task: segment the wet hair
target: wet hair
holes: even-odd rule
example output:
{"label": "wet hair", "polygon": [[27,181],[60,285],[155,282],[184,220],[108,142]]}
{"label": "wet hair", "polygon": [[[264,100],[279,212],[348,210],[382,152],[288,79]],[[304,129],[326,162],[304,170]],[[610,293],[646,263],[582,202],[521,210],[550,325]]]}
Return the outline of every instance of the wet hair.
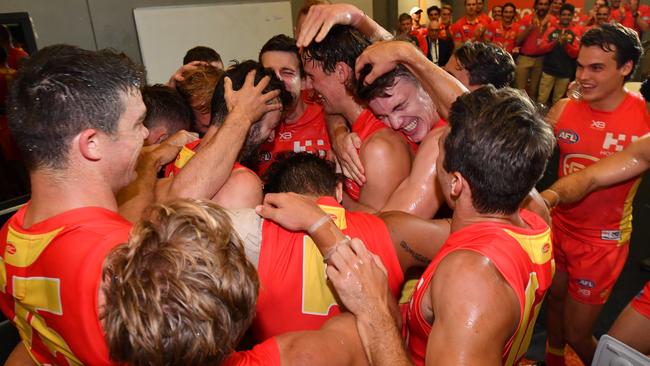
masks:
{"label": "wet hair", "polygon": [[571,4],[566,3],[562,5],[560,9],[560,14],[564,11],[568,10],[569,12],[570,10],[571,14],[574,14],[575,10],[575,6],[574,6]]}
{"label": "wet hair", "polygon": [[202,113],[210,114],[211,110],[211,103],[213,94],[218,81],[223,74],[223,71],[210,65],[201,64],[192,69],[185,71],[182,76],[185,80],[177,82],[177,89],[191,107]]}
{"label": "wet hair", "polygon": [[231,79],[233,90],[237,91],[243,87],[246,77],[250,71],[256,71],[254,81],[256,86],[262,78],[266,76],[270,76],[270,81],[264,90],[265,93],[275,90],[280,90],[279,97],[284,108],[288,107],[291,103],[293,98],[289,92],[285,89],[284,84],[275,74],[271,69],[265,68],[258,62],[251,60],[247,60],[230,66],[220,77],[213,94],[211,103],[212,123],[219,126],[224,122],[228,114],[228,110],[226,104],[224,90],[224,81],[226,76]]}
{"label": "wet hair", "polygon": [[449,118],[451,129],[444,141],[445,152],[443,165],[446,172],[459,172],[466,179],[471,190],[473,206],[481,213],[486,214],[494,213],[507,214],[514,213],[543,174],[548,160],[553,151],[555,140],[552,128],[546,123],[534,104],[523,92],[512,88],[497,89],[493,86],[488,85],[459,97],[452,105]]}
{"label": "wet hair", "polygon": [[162,84],[157,84],[145,87],[142,92],[142,97],[147,109],[147,114],[143,124],[149,129],[162,126],[167,130],[169,136],[182,129],[189,129],[192,116],[191,108],[183,97],[174,89]]}
{"label": "wet hair", "polygon": [[218,62],[223,64],[221,57],[217,51],[211,48],[203,46],[197,46],[187,51],[183,59],[183,63],[184,65],[194,61],[214,62]]}
{"label": "wet hair", "polygon": [[152,208],[148,217],[133,227],[128,244],[119,247],[109,254],[103,272],[103,291],[107,303],[99,310],[111,360],[136,366],[163,365],[218,365],[233,351],[254,317],[259,284],[256,268],[247,260],[242,242],[234,230],[230,218],[222,208],[209,201],[180,200],[166,205],[158,204]]}
{"label": "wet hair", "polygon": [[336,172],[336,167],[334,162],[324,159],[316,155],[306,152],[294,153],[296,152],[286,152],[278,154],[277,159],[267,170],[264,176],[264,193],[294,192],[295,193],[316,196],[334,196],[336,192],[337,183],[341,180],[339,176]]}
{"label": "wet hair", "polygon": [[125,95],[140,93],[139,89],[145,84],[145,73],[142,66],[133,62],[124,54],[110,50],[90,51],[68,45],[55,45],[44,48],[24,62],[12,84],[7,105],[10,128],[29,170],[40,168],[62,169],[67,166],[69,145],[73,137],[86,129],[94,129],[110,134],[115,133],[118,127],[118,121],[126,109]]}
{"label": "wet hair", "polygon": [[609,24],[607,23],[591,29],[584,34],[580,41],[580,47],[599,47],[606,52],[614,52],[617,65],[619,69],[628,62],[632,61],[632,71],[623,79],[627,81],[632,77],[641,57],[643,54],[643,48],[638,35],[636,31],[618,24]]}
{"label": "wet hair", "polygon": [[393,70],[382,75],[376,79],[371,84],[367,85],[364,84],[364,80],[373,68],[369,65],[364,66],[356,83],[355,96],[358,101],[366,104],[376,98],[381,98],[390,96],[386,90],[394,86],[398,82],[400,78],[404,78],[413,83],[419,86],[419,82],[415,76],[407,69],[402,65],[398,64]]}
{"label": "wet hair", "polygon": [[511,55],[502,48],[492,44],[488,44],[481,42],[466,42],[455,50],[454,54],[459,63],[469,72],[469,85],[480,85],[491,84],[498,88],[509,86],[514,81],[515,64]]}
{"label": "wet hair", "polygon": [[335,71],[337,63],[342,62],[351,68],[350,78],[346,83],[346,88],[351,91],[354,87],[355,81],[355,61],[365,48],[370,45],[369,39],[355,29],[349,26],[335,25],[330,30],[325,38],[320,42],[313,42],[307,47],[303,49],[302,58],[303,62],[314,62],[320,65],[326,74],[330,74]]}
{"label": "wet hair", "polygon": [[261,64],[262,60],[262,55],[266,52],[273,51],[277,51],[289,53],[294,54],[297,60],[299,67],[300,77],[304,76],[304,72],[300,56],[299,50],[296,44],[296,40],[293,38],[283,34],[280,34],[273,37],[266,42],[263,46],[259,53],[258,60]]}

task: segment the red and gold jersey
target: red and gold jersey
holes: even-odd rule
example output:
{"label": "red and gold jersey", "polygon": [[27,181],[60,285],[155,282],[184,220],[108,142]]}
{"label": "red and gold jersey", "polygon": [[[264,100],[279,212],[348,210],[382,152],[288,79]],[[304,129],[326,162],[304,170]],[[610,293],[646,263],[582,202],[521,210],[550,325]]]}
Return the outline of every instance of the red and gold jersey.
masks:
{"label": "red and gold jersey", "polygon": [[504,25],[501,21],[495,21],[489,24],[485,32],[484,37],[485,40],[503,48],[508,52],[512,53],[516,43],[516,39],[518,32],[519,28],[517,23],[513,23],[508,26]]}
{"label": "red and gold jersey", "polygon": [[220,366],[280,366],[281,363],[279,347],[275,338],[271,338],[261,343],[256,345],[251,350],[235,352],[233,353],[220,364]]}
{"label": "red and gold jersey", "polygon": [[[633,29],[641,36],[642,32],[636,21],[633,15],[633,12],[627,5],[623,10],[619,9],[615,9],[611,11],[611,19],[622,24],[624,26]],[[644,22],[649,23],[650,21],[650,7],[647,5],[639,4],[638,11],[638,19],[642,19]]]}
{"label": "red and gold jersey", "polygon": [[[174,162],[170,163],[165,166],[164,177],[172,177],[178,174],[183,167],[193,158],[196,153],[195,151],[200,143],[202,139],[198,139],[185,145],[184,145],[178,154]],[[235,162],[232,170],[234,171],[238,169],[249,169],[242,165],[237,162]]]}
{"label": "red and gold jersey", "polygon": [[[556,17],[550,15],[550,18],[546,25],[541,28],[536,28],[531,31],[530,32],[523,42],[520,48],[520,53],[527,56],[538,56],[545,53],[539,47],[538,40],[549,27],[553,27],[557,25],[558,21]],[[536,14],[534,12],[523,17],[518,23],[518,32],[523,32],[529,25],[537,20]]]}
{"label": "red and gold jersey", "polygon": [[[264,220],[258,270],[260,281],[260,290],[257,305],[257,315],[253,323],[253,330],[257,340],[263,340],[286,332],[318,329],[330,318],[340,313],[339,306],[327,281],[322,255],[310,237],[304,233],[287,231],[271,221]],[[321,208],[331,216],[338,227],[349,237],[362,239],[370,251],[378,255],[388,271],[388,282],[393,295],[397,296],[403,280],[403,274],[387,226],[377,217],[368,213],[348,212],[331,197],[321,197],[318,202]]]}
{"label": "red and gold jersey", "polygon": [[551,284],[554,270],[550,229],[538,215],[522,209],[520,215],[530,228],[526,229],[493,222],[478,223],[452,233],[433,259],[420,279],[407,310],[403,330],[410,354],[416,365],[424,365],[428,338],[432,328],[421,312],[422,300],[428,293],[428,289],[438,264],[450,253],[460,250],[474,251],[488,258],[494,265],[513,290],[519,301],[520,317],[517,329],[505,345],[502,354],[503,365],[515,365],[525,354],[529,345],[535,322],[545,294]]}
{"label": "red and gold jersey", "polygon": [[[559,177],[573,173],[593,164],[599,160],[622,150],[632,142],[650,132],[650,119],[643,99],[639,94],[628,92],[625,98],[614,111],[608,112],[594,110],[585,102],[569,101],[555,126],[555,132],[560,152]],[[605,244],[623,245],[629,241],[632,229],[632,203],[641,178],[636,178],[590,194],[580,202],[570,205],[559,206],[553,212],[553,225],[573,234],[577,238],[587,241]]]}
{"label": "red and gold jersey", "polygon": [[25,345],[39,364],[68,365],[111,365],[98,313],[98,301],[103,263],[108,253],[115,247],[127,241],[131,224],[116,213],[102,208],[94,207],[81,208],[65,212],[25,229],[23,224],[27,206],[20,209],[0,231],[0,309],[16,326]]}
{"label": "red and gold jersey", "polygon": [[420,50],[426,55],[427,55],[428,51],[428,43],[427,38],[428,32],[426,27],[420,27],[420,28],[412,30],[409,34],[417,39]]}
{"label": "red and gold jersey", "polygon": [[452,38],[455,42],[476,41],[481,41],[483,33],[489,24],[489,22],[484,18],[480,18],[480,17],[470,21],[464,16],[456,22],[450,26],[450,30]]}
{"label": "red and gold jersey", "polygon": [[260,177],[276,159],[276,157],[279,153],[288,151],[299,152],[308,152],[317,155],[322,158],[330,157],[331,149],[322,106],[316,103],[306,102],[306,109],[302,116],[296,122],[289,124],[281,122],[273,133],[265,143],[260,147],[259,152],[260,158],[257,172]]}

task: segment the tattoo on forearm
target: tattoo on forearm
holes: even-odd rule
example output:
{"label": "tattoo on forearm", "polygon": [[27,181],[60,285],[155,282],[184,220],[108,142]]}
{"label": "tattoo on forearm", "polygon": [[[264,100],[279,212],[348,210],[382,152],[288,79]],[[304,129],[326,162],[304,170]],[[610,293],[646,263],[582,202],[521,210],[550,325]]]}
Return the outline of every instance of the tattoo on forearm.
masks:
{"label": "tattoo on forearm", "polygon": [[402,240],[400,243],[400,245],[411,257],[417,261],[426,264],[430,263],[430,259],[421,254],[418,253],[411,248],[408,244],[408,243]]}

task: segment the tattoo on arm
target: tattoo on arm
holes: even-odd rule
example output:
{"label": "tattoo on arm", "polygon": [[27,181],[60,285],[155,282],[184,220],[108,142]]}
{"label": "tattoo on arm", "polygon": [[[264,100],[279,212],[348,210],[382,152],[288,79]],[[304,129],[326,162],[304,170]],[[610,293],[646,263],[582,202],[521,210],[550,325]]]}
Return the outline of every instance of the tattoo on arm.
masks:
{"label": "tattoo on arm", "polygon": [[403,240],[400,241],[400,246],[415,260],[424,264],[428,264],[430,261],[430,259],[423,255],[413,250],[408,244],[408,243]]}

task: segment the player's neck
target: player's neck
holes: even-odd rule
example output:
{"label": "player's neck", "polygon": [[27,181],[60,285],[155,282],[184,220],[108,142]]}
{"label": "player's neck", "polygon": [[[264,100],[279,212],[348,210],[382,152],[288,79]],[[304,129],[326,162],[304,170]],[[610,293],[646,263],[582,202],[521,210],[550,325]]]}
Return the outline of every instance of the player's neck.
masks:
{"label": "player's neck", "polygon": [[306,104],[302,99],[300,96],[297,98],[300,98],[297,102],[295,106],[286,116],[284,122],[285,123],[289,125],[296,123],[303,115],[305,112],[307,108]]}
{"label": "player's neck", "polygon": [[361,114],[363,112],[364,108],[360,105],[351,97],[341,102],[341,113],[351,125],[355,124],[357,119]]}
{"label": "player's neck", "polygon": [[517,227],[528,227],[519,214],[519,210],[510,215],[502,214],[486,214],[478,212],[472,205],[462,205],[462,204],[455,207],[451,223],[451,232],[457,231],[474,224],[490,222],[495,223],[505,224]]}
{"label": "player's neck", "polygon": [[109,185],[102,181],[88,176],[82,177],[72,172],[66,172],[65,176],[52,174],[41,169],[30,174],[31,186],[31,196],[29,208],[25,216],[24,224],[26,228],[34,224],[70,210],[83,207],[101,207],[116,212],[118,207],[114,194]]}
{"label": "player's neck", "polygon": [[626,96],[626,90],[622,87],[611,94],[605,98],[601,100],[590,102],[589,105],[591,108],[598,111],[609,112],[613,111],[622,103]]}

